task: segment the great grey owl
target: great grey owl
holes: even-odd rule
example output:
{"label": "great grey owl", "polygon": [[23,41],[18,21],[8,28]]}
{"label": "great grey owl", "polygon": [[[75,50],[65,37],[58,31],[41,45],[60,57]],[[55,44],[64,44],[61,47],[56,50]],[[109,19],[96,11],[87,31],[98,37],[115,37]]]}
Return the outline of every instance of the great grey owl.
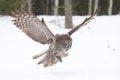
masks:
{"label": "great grey owl", "polygon": [[68,52],[67,51],[71,48],[72,44],[72,38],[70,36],[80,28],[85,25],[92,19],[93,19],[93,18],[98,11],[97,9],[96,12],[91,15],[90,17],[85,19],[82,23],[75,27],[67,33],[65,34],[59,34],[55,35],[50,31],[45,22],[44,19],[40,20],[34,15],[31,13],[27,13],[26,11],[22,10],[18,11],[17,9],[14,13],[13,11],[11,16],[15,18],[16,19],[12,20],[16,26],[29,36],[29,37],[38,42],[42,44],[48,44],[49,46],[48,50],[47,50],[44,52],[33,56],[33,59],[36,59],[44,55],[45,56],[41,59],[42,60],[37,63],[39,64],[43,64],[44,67],[47,67],[52,66],[58,62],[62,62],[62,57],[64,57],[68,56]]}

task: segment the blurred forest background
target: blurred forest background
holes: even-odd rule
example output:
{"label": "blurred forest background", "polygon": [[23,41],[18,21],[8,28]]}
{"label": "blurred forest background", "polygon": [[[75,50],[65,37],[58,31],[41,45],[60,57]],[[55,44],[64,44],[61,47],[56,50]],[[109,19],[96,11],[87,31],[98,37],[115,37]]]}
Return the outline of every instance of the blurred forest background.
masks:
{"label": "blurred forest background", "polygon": [[[0,0],[0,15],[9,15],[11,10],[17,9],[21,9],[21,8],[28,11],[29,12],[33,11],[32,12],[37,15],[64,15],[65,11],[65,1],[66,1],[70,4],[67,5],[70,6],[67,8],[71,7],[71,11],[72,15],[89,15],[93,13],[96,9],[96,8],[100,8],[99,16],[100,15],[113,15],[120,14],[120,0],[4,0]],[[67,1],[71,1],[70,3]]]}

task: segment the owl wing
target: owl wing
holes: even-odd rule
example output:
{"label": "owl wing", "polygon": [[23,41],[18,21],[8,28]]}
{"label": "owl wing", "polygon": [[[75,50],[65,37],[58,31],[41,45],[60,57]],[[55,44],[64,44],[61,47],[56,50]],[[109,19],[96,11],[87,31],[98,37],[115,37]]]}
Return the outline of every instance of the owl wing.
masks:
{"label": "owl wing", "polygon": [[29,37],[38,42],[43,44],[52,43],[55,38],[54,34],[50,31],[44,21],[44,19],[40,20],[34,15],[30,13],[28,13],[22,10],[20,11],[16,10],[14,13],[13,11],[11,16],[15,18],[16,19],[12,20],[16,26],[29,36]]}
{"label": "owl wing", "polygon": [[99,11],[99,9],[97,9],[91,16],[87,18],[80,24],[75,27],[70,31],[67,33],[70,37],[71,35],[82,27],[86,25],[86,24],[90,22],[90,20],[95,19],[93,18]]}

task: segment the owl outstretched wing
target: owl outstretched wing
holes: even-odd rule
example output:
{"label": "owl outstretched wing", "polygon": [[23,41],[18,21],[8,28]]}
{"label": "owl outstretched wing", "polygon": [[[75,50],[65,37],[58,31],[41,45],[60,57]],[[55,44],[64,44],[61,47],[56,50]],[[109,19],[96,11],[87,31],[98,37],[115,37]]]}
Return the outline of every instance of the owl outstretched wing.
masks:
{"label": "owl outstretched wing", "polygon": [[75,27],[70,31],[67,33],[70,37],[71,35],[82,27],[86,25],[86,24],[90,22],[90,20],[92,20],[95,15],[99,12],[99,9],[97,9],[91,16],[85,19],[82,23]]}
{"label": "owl outstretched wing", "polygon": [[15,18],[13,21],[15,25],[25,33],[31,38],[36,41],[43,44],[48,44],[52,43],[55,38],[54,34],[50,31],[44,21],[44,19],[40,20],[34,15],[32,13],[28,13],[22,10],[18,11],[17,9],[14,13],[13,11],[11,16]]}

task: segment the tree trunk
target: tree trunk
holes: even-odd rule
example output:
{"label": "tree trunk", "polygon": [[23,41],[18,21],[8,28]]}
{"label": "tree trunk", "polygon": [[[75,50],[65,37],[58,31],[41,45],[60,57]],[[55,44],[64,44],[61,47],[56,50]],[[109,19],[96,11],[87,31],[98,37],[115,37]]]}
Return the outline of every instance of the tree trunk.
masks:
{"label": "tree trunk", "polygon": [[108,11],[108,15],[112,15],[112,10],[113,4],[113,0],[109,0],[109,6]]}
{"label": "tree trunk", "polygon": [[54,12],[54,0],[51,0],[51,12],[50,12],[53,16]]}
{"label": "tree trunk", "polygon": [[92,11],[92,0],[89,0],[89,4],[88,8],[89,10],[88,11],[88,15],[91,15]]}
{"label": "tree trunk", "polygon": [[22,10],[26,10],[27,8],[26,9],[27,5],[27,1],[26,0],[22,2],[21,7]]}
{"label": "tree trunk", "polygon": [[49,9],[49,0],[47,0],[46,9],[46,15],[48,15]]}
{"label": "tree trunk", "polygon": [[32,5],[31,0],[28,0],[28,12],[31,13]]}
{"label": "tree trunk", "polygon": [[71,5],[71,0],[64,0],[65,12],[65,27],[68,28],[72,28],[73,27],[72,22],[72,5],[71,7],[72,3]]}
{"label": "tree trunk", "polygon": [[59,4],[59,0],[55,0],[54,5],[54,15],[58,15],[58,10]]}
{"label": "tree trunk", "polygon": [[98,10],[98,6],[99,0],[95,0],[94,7],[94,12],[95,12],[97,8]]}
{"label": "tree trunk", "polygon": [[2,15],[1,8],[0,9],[0,15]]}

